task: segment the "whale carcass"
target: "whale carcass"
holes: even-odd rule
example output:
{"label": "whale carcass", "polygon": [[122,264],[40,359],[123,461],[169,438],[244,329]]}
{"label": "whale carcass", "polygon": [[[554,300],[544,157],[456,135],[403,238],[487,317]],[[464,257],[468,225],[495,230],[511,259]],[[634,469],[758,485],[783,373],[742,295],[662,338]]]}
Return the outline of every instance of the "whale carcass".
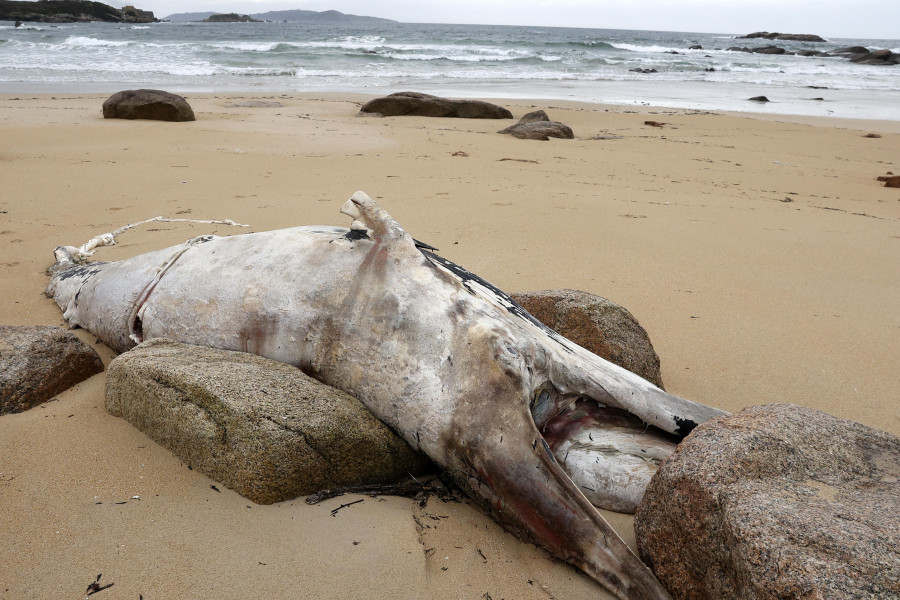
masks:
{"label": "whale carcass", "polygon": [[[187,343],[254,353],[296,366],[317,379],[356,396],[412,446],[426,453],[498,521],[521,537],[537,542],[556,556],[577,566],[621,598],[669,599],[667,592],[606,522],[582,492],[605,486],[598,503],[613,508],[638,501],[651,469],[692,427],[722,412],[668,394],[639,377],[601,359],[545,327],[498,289],[419,243],[369,197],[357,191],[341,210],[352,218],[351,227],[301,227],[225,237],[203,236],[174,247],[108,263],[85,261],[88,248],[112,241],[101,237],[81,248],[59,247],[48,290],[71,325],[84,327],[120,353],[149,338],[168,338]],[[583,476],[577,486],[560,464]],[[588,444],[597,432],[605,432],[604,441]]]}

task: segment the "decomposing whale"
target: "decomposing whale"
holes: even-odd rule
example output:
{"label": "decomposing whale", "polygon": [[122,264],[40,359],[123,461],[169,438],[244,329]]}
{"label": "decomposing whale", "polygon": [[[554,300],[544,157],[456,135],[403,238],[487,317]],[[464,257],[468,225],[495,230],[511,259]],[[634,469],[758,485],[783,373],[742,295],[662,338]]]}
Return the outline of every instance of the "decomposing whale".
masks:
{"label": "decomposing whale", "polygon": [[86,261],[91,249],[114,241],[108,233],[79,248],[59,247],[47,292],[60,306],[69,325],[84,327],[120,353],[149,338],[168,338],[187,343],[253,353],[297,366],[317,379],[356,396],[412,446],[427,454],[502,525],[581,569],[622,599],[671,597],[585,497],[584,492],[598,492],[597,503],[614,509],[634,507],[655,467],[694,426],[722,412],[670,395],[639,377],[592,354],[542,325],[501,291],[417,241],[369,197],[358,191],[340,209],[353,220],[350,227],[301,227],[225,237],[200,236],[181,245],[114,262]]}

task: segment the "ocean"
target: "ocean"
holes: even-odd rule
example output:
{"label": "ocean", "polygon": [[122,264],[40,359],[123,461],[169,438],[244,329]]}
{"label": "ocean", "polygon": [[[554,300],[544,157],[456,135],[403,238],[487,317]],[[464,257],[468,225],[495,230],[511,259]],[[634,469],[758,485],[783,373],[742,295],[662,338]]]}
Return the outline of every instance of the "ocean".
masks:
{"label": "ocean", "polygon": [[[607,104],[644,105],[700,110],[728,110],[783,114],[900,120],[900,66],[872,66],[850,63],[847,59],[755,54],[727,51],[727,47],[775,44],[790,50],[828,50],[857,45],[900,52],[900,40],[830,39],[824,43],[735,39],[735,34],[721,34],[533,27],[420,24],[312,25],[297,23],[164,23],[140,25],[99,23],[53,24],[27,23],[18,28],[8,22],[0,23],[0,93],[60,93],[109,92],[138,87],[154,87],[176,92],[355,92],[378,94],[407,90],[466,97],[573,100]],[[749,102],[748,97],[766,95],[768,103]]]}

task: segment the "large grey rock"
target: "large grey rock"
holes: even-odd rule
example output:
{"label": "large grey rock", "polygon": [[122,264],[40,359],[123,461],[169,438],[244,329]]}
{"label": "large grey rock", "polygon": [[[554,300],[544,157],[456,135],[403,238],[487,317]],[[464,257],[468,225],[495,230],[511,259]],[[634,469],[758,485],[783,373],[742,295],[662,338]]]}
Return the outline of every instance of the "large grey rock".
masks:
{"label": "large grey rock", "polygon": [[573,139],[574,135],[572,129],[566,125],[551,120],[544,110],[538,110],[524,115],[517,123],[498,132],[502,134],[508,134],[520,139],[530,139],[548,141],[550,137],[565,139]]}
{"label": "large grey rock", "polygon": [[853,46],[851,47],[844,47],[831,51],[831,55],[848,55],[865,54],[871,52],[868,48],[860,46]]}
{"label": "large grey rock", "polygon": [[545,325],[597,355],[640,376],[661,388],[663,387],[660,370],[660,361],[645,330],[628,310],[611,301],[583,291],[563,289],[509,294],[512,298]]}
{"label": "large grey rock", "polygon": [[894,65],[900,63],[900,54],[896,54],[887,49],[872,51],[851,56],[850,61],[855,63],[873,65]]}
{"label": "large grey rock", "polygon": [[717,418],[699,425],[660,468],[647,488],[634,522],[640,554],[676,599],[900,599],[900,437],[808,408],[784,404],[751,407],[733,415]]}
{"label": "large grey rock", "polygon": [[102,105],[103,118],[138,119],[146,119],[178,122],[195,120],[194,114],[190,106],[184,97],[160,90],[146,89],[120,91],[112,95]]}
{"label": "large grey rock", "polygon": [[507,109],[484,101],[461,99],[449,99],[416,92],[398,92],[385,97],[373,99],[361,107],[361,113],[379,114],[385,116],[411,116],[498,119],[512,118],[511,112]]}
{"label": "large grey rock", "polygon": [[179,344],[166,340],[151,340],[115,358],[109,366],[105,402],[109,413],[124,418],[188,464],[257,503],[269,504],[332,487],[393,481],[429,468],[429,460],[417,453],[376,418],[357,399],[308,377],[295,367],[248,354]]}
{"label": "large grey rock", "polygon": [[757,47],[752,48],[746,47],[731,47],[727,48],[727,51],[732,51],[750,53],[777,55],[792,55],[795,53],[786,51],[786,49],[772,45]]}
{"label": "large grey rock", "polygon": [[0,325],[0,415],[25,411],[52,398],[65,390],[103,370],[103,364],[97,352],[72,333],[60,327],[44,326],[10,326]]}

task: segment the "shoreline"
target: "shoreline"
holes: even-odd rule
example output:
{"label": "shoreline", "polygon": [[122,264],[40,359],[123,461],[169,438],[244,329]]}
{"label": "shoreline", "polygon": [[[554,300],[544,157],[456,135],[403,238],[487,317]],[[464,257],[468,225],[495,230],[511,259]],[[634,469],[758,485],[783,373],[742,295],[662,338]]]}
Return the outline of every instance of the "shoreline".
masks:
{"label": "shoreline", "polygon": [[[759,105],[752,106],[746,110],[709,109],[649,104],[639,100],[632,103],[594,102],[567,98],[534,96],[525,98],[496,95],[450,94],[442,89],[418,88],[410,91],[416,91],[455,98],[478,99],[502,105],[517,106],[529,105],[556,106],[566,109],[654,115],[665,114],[704,115],[721,115],[758,120],[826,127],[833,127],[875,132],[900,133],[900,108],[897,120],[848,116],[762,112]],[[349,98],[360,105],[371,99],[401,90],[370,91],[360,92],[328,91],[289,92],[280,90],[249,90],[188,91],[171,88],[158,87],[153,89],[160,89],[181,95],[188,99],[241,98],[264,98],[276,100],[280,97],[312,100]],[[114,93],[126,89],[137,89],[142,86],[122,87],[111,86],[108,91],[69,91],[62,89],[41,92],[27,91],[18,92],[0,91],[0,101],[14,101],[72,99],[84,100],[93,99],[103,101]]]}
{"label": "shoreline", "polygon": [[[730,83],[653,80],[650,75],[646,81],[538,82],[496,81],[455,85],[444,83],[438,85],[424,81],[361,89],[346,89],[333,86],[310,90],[295,90],[288,84],[281,86],[211,86],[157,83],[105,82],[89,85],[52,83],[4,82],[0,91],[0,96],[30,95],[45,96],[61,95],[78,96],[105,94],[110,95],[120,90],[145,88],[160,89],[186,96],[283,94],[297,96],[362,96],[377,97],[400,91],[415,91],[450,97],[483,99],[494,102],[518,103],[539,99],[545,101],[577,103],[614,109],[650,110],[654,109],[721,112],[764,118],[801,119],[842,119],[856,121],[886,121],[900,123],[900,91],[882,90],[815,89]],[[755,102],[748,99],[763,94],[771,101],[764,103]]]}
{"label": "shoreline", "polygon": [[[186,94],[199,120],[188,123],[104,120],[99,109],[109,93],[0,94],[0,166],[7,175],[0,199],[0,323],[62,325],[60,309],[43,294],[54,249],[156,215],[249,222],[253,231],[312,224],[348,226],[339,206],[358,188],[370,194],[413,236],[508,292],[572,287],[603,296],[628,308],[647,331],[661,360],[663,380],[671,393],[732,412],[751,404],[791,401],[900,435],[900,385],[892,358],[900,353],[900,279],[900,192],[874,180],[887,171],[900,172],[900,123],[600,105],[560,100],[504,100],[516,118],[539,107],[575,130],[576,140],[528,141],[495,133],[510,121],[355,116],[369,95],[279,92]],[[257,506],[202,476],[103,408],[105,374],[100,374],[27,413],[0,416],[0,575],[2,600],[80,594],[101,572],[114,597],[299,597],[388,599],[428,597],[611,598],[587,577],[504,532],[473,505],[370,498],[332,517],[329,510],[356,497],[309,506],[300,500]],[[227,235],[249,231],[222,226],[171,223],[135,228],[94,258],[112,260],[179,243],[200,234]],[[631,516],[603,513],[627,542],[634,544]],[[109,362],[114,354],[81,329],[75,332]],[[282,106],[240,107],[245,100],[275,100]]]}

